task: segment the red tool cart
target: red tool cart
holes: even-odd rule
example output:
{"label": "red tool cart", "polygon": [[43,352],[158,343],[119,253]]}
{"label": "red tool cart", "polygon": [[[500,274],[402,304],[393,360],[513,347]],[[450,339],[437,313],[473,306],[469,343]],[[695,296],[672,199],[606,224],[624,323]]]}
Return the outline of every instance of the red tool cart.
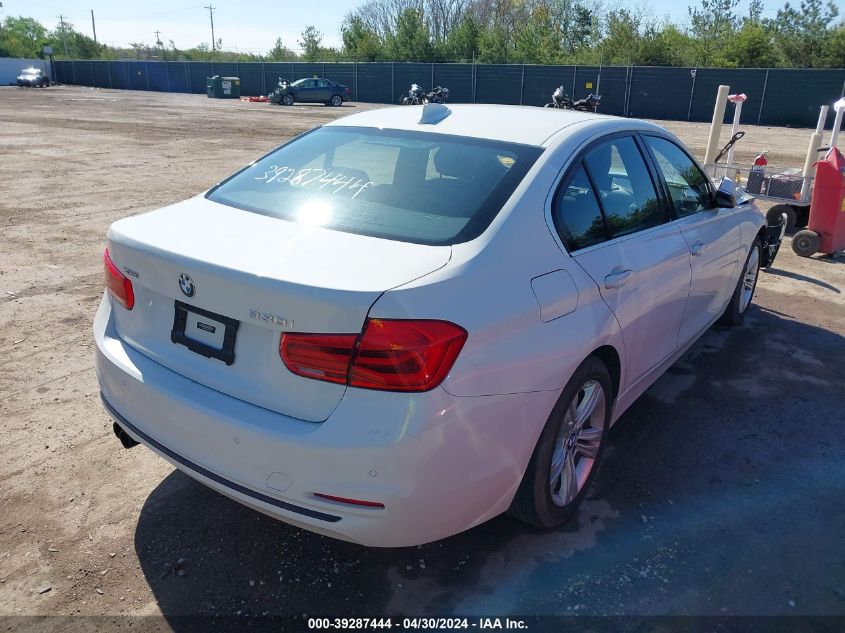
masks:
{"label": "red tool cart", "polygon": [[816,173],[807,229],[799,231],[792,237],[792,250],[799,256],[808,257],[818,252],[830,254],[845,248],[845,158],[836,147],[832,147],[825,158],[815,163]]}

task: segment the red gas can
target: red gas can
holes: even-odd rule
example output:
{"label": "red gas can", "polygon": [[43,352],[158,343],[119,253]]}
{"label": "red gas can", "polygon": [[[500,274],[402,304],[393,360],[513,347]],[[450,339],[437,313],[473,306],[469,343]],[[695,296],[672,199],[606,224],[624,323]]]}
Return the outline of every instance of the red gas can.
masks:
{"label": "red gas can", "polygon": [[807,229],[798,232],[793,236],[792,245],[794,252],[801,256],[808,257],[817,252],[831,254],[841,249],[845,249],[845,158],[837,148],[832,148],[824,159],[815,163],[816,173]]}

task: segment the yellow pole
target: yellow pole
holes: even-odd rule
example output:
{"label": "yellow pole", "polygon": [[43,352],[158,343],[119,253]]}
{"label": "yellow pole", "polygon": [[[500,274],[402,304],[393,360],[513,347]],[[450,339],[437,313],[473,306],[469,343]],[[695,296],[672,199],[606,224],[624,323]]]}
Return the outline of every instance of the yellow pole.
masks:
{"label": "yellow pole", "polygon": [[802,173],[805,178],[813,175],[813,167],[818,159],[818,151],[821,146],[822,138],[822,134],[816,132],[811,135],[811,137]]}
{"label": "yellow pole", "polygon": [[[716,101],[704,161],[705,168],[709,168],[715,164],[715,157],[718,151],[719,139],[724,118],[728,95],[730,88],[728,85],[720,85],[718,89]],[[715,167],[713,173],[715,177]]]}

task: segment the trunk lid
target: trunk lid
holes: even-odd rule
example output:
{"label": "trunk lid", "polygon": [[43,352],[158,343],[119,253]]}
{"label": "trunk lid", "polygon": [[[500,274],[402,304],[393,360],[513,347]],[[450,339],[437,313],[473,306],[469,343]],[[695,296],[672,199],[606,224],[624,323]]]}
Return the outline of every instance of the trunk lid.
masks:
{"label": "trunk lid", "polygon": [[[175,205],[113,223],[108,232],[109,253],[117,268],[132,280],[136,304],[130,312],[117,305],[114,311],[117,331],[123,340],[160,364],[199,383],[270,410],[309,421],[324,421],[342,398],[346,386],[296,376],[285,367],[279,355],[280,336],[283,331],[318,333],[359,333],[370,308],[381,293],[445,266],[451,256],[451,247],[412,244],[312,227],[233,208],[197,197]],[[203,349],[225,357],[226,336],[236,323],[231,360],[203,355]]]}

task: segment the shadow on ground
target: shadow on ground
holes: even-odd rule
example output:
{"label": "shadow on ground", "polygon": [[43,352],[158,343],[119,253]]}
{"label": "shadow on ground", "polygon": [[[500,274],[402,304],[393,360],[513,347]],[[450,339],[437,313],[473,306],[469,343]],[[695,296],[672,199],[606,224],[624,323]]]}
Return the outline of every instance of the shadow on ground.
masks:
{"label": "shadow on ground", "polygon": [[178,631],[189,614],[381,615],[386,614],[845,614],[845,379],[841,370],[845,338],[755,307],[741,329],[709,331],[614,427],[605,460],[593,490],[575,521],[558,531],[540,532],[503,516],[458,536],[418,548],[369,549],[304,532],[236,504],[175,470],[150,494],[138,521],[134,544],[144,573],[163,613]]}
{"label": "shadow on ground", "polygon": [[812,284],[833,292],[837,294],[841,294],[841,290],[835,286],[810,276],[789,271],[772,268],[767,269],[767,273],[780,277],[783,277]]}

